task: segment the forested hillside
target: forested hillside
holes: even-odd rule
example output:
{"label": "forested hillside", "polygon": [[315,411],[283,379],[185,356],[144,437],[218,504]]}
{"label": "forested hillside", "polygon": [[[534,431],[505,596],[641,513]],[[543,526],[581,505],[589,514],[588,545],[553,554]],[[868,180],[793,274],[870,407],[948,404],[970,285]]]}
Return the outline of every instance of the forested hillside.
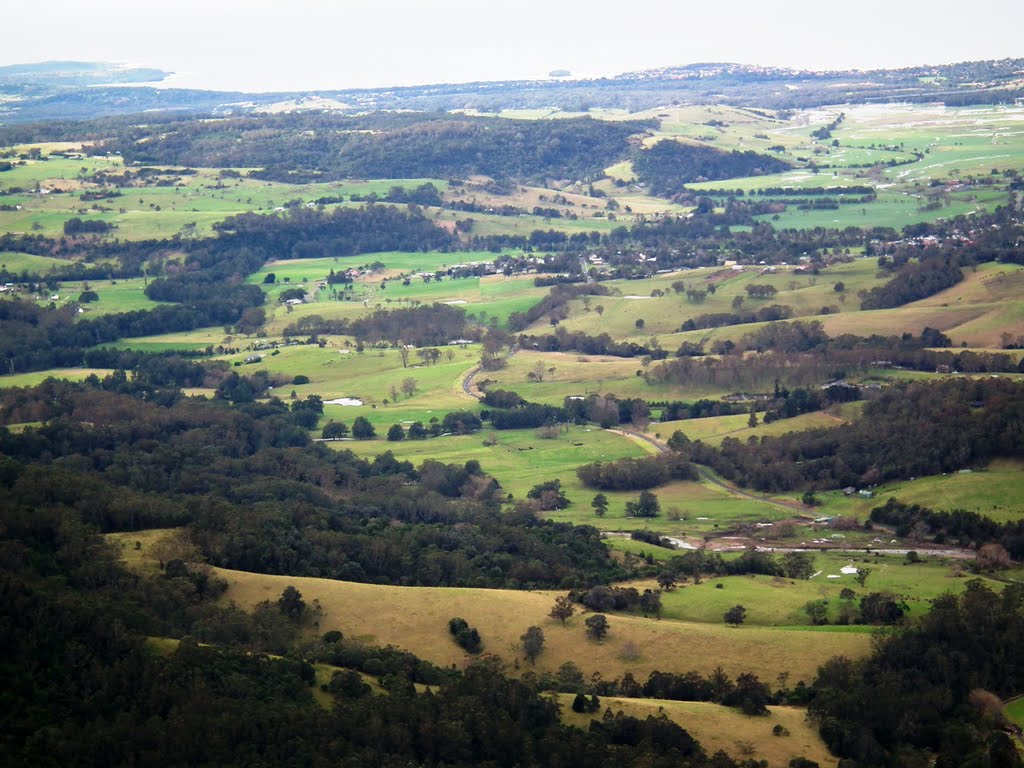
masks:
{"label": "forested hillside", "polygon": [[260,178],[295,182],[349,178],[445,178],[481,174],[502,178],[541,179],[581,179],[597,173],[627,154],[629,137],[645,131],[648,125],[636,122],[611,123],[587,118],[551,121],[535,121],[411,115],[376,115],[359,119],[325,115],[290,115],[240,119],[181,123],[164,127],[157,136],[144,127],[132,128],[98,145],[97,150],[120,152],[129,162],[218,167],[256,167]]}

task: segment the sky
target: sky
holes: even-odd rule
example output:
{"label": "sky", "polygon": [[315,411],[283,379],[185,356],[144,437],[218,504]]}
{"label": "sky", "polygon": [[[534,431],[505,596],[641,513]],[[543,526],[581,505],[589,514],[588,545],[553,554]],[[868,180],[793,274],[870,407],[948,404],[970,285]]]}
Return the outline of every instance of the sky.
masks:
{"label": "sky", "polygon": [[611,76],[626,71],[713,61],[813,69],[878,68],[1024,56],[1024,0],[864,0],[848,3],[797,0],[704,2],[652,0],[637,3],[603,0],[288,0],[91,0],[48,0],[38,5],[20,2],[5,12],[0,65],[55,60],[111,61],[175,71],[167,86],[252,91],[317,90],[546,77],[551,70],[564,69],[579,77]]}

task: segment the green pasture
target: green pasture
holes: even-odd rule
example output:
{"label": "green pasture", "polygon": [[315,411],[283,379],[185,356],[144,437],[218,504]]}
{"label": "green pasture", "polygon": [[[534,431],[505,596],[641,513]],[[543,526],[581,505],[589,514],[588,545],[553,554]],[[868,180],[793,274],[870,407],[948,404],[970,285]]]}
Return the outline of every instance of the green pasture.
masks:
{"label": "green pasture", "polygon": [[1008,719],[1020,727],[1024,727],[1024,697],[1018,697],[1006,703],[1005,712]]}
{"label": "green pasture", "polygon": [[23,272],[44,274],[56,267],[67,265],[70,261],[56,258],[16,252],[5,251],[0,253],[0,269],[4,269],[13,274],[21,275]]}
{"label": "green pasture", "polygon": [[[798,626],[811,624],[804,607],[809,601],[824,600],[828,602],[829,619],[834,625],[842,602],[840,592],[847,587],[858,595],[852,601],[855,607],[862,596],[872,592],[892,593],[907,602],[911,616],[927,613],[931,600],[943,594],[961,592],[970,580],[960,575],[959,561],[938,557],[923,557],[919,563],[907,564],[904,555],[855,552],[813,552],[815,571],[820,573],[807,581],[759,575],[728,576],[707,578],[700,584],[686,583],[662,595],[663,617],[675,620],[712,623],[720,622],[725,611],[737,604],[747,607],[746,623],[758,626]],[[846,566],[871,570],[862,588],[858,583],[855,574],[842,574],[841,569]],[[1002,588],[1002,582],[985,578],[986,585],[997,591]]]}
{"label": "green pasture", "polygon": [[884,504],[890,497],[909,504],[917,504],[939,510],[963,509],[981,514],[1001,523],[1019,521],[1024,514],[1024,462],[1018,460],[998,459],[986,466],[952,474],[922,477],[912,480],[889,482],[874,488],[874,498],[846,497],[839,491],[818,494],[823,503],[817,510],[826,515],[840,514],[862,520],[867,519],[871,509]]}
{"label": "green pasture", "polygon": [[763,413],[758,413],[758,424],[754,427],[748,426],[749,414],[740,414],[665,422],[652,422],[647,431],[649,435],[658,432],[665,440],[678,429],[691,440],[700,440],[705,443],[717,446],[727,437],[737,439],[741,442],[745,442],[751,437],[776,436],[788,433],[824,427],[829,427],[844,423],[844,419],[826,412],[819,411],[800,415],[793,418],[774,421],[766,424],[762,421]]}
{"label": "green pasture", "polygon": [[257,339],[227,334],[222,327],[208,327],[186,331],[122,339],[102,346],[123,349],[133,349],[148,352],[161,352],[175,350],[196,351],[218,346],[235,347],[247,347]]}
{"label": "green pasture", "polygon": [[74,381],[81,381],[92,375],[102,378],[114,372],[110,369],[86,368],[66,368],[64,369],[52,369],[44,371],[11,374],[0,376],[0,388],[19,387],[29,387],[34,386],[50,378]]}
{"label": "green pasture", "polygon": [[[121,312],[151,309],[163,303],[150,300],[145,294],[145,287],[148,281],[142,278],[116,280],[68,281],[62,282],[56,292],[60,297],[59,303],[76,302],[83,291],[88,289],[98,293],[98,301],[82,304],[81,308],[83,317],[92,317]],[[49,297],[44,297],[41,303],[49,303]]]}
{"label": "green pasture", "polygon": [[[610,393],[622,397],[645,397],[649,399],[661,399],[672,394],[682,400],[682,390],[668,387],[651,387],[635,374],[643,368],[638,359],[568,353],[546,353],[522,350],[509,359],[506,367],[501,370],[482,372],[479,379],[490,381],[493,389],[510,389],[517,392],[527,400],[560,406],[568,396],[585,396],[590,393]],[[543,382],[532,381],[527,377],[539,363],[545,370]]]}
{"label": "green pasture", "polygon": [[[854,313],[859,308],[858,291],[869,289],[885,282],[877,277],[877,264],[872,259],[856,259],[850,262],[835,264],[820,270],[818,275],[795,272],[793,267],[778,267],[771,271],[748,266],[740,270],[713,268],[679,271],[640,280],[612,281],[602,284],[617,293],[607,296],[595,296],[571,301],[569,317],[562,322],[569,330],[580,330],[594,335],[605,332],[618,339],[625,338],[641,341],[676,333],[686,320],[705,314],[735,312],[732,303],[737,296],[742,299],[741,311],[754,311],[761,307],[776,304],[790,307],[794,316],[817,319],[823,306],[831,307],[833,313],[843,315]],[[770,299],[751,299],[746,290],[747,285],[771,285],[779,292]],[[685,295],[687,289],[706,290],[713,285],[716,292],[707,294],[702,302],[694,303]],[[694,333],[703,338],[718,331],[736,335],[737,327],[722,329],[702,329]],[[550,333],[547,318],[541,318],[529,330],[534,333]],[[682,283],[683,291],[677,294],[672,285]],[[845,289],[836,293],[834,285],[841,282]],[[742,326],[742,332],[747,332],[755,326]],[[637,328],[637,320],[643,320],[643,328]]]}
{"label": "green pasture", "polygon": [[[479,262],[492,262],[500,254],[478,251],[449,253],[433,252],[390,252],[368,253],[351,256],[296,259],[280,259],[269,262],[256,272],[246,278],[246,282],[261,285],[268,274],[273,273],[279,285],[287,278],[292,287],[325,279],[332,270],[339,272],[352,268],[367,269],[372,264],[378,262],[384,265],[383,269],[369,273],[360,279],[366,280],[387,278],[399,273],[434,272],[452,267]],[[437,283],[444,286],[447,282]]]}
{"label": "green pasture", "polygon": [[[173,168],[167,168],[168,173],[135,181],[133,186],[118,189],[101,185],[95,174],[103,172],[120,174],[124,169],[119,157],[88,157],[76,160],[47,157],[14,168],[0,177],[0,204],[21,205],[21,211],[0,211],[0,230],[12,232],[36,232],[52,236],[61,235],[64,222],[75,216],[106,221],[116,226],[115,236],[124,239],[165,238],[178,234],[184,236],[208,236],[214,233],[213,225],[231,216],[250,211],[271,212],[296,204],[303,205],[324,197],[343,197],[351,204],[350,196],[385,195],[394,186],[409,188],[429,181],[444,192],[448,182],[428,179],[362,180],[310,184],[290,184],[247,178],[226,178],[220,169],[194,169],[196,173],[180,174]],[[119,196],[98,200],[83,200],[81,195],[97,191],[116,191]],[[12,187],[26,190],[20,193],[1,194]]]}
{"label": "green pasture", "polygon": [[[396,308],[417,303],[449,303],[461,307],[480,322],[487,322],[492,318],[503,324],[511,313],[525,311],[542,299],[549,289],[534,286],[532,276],[506,277],[502,274],[442,280],[420,276],[421,271],[430,273],[462,265],[493,261],[496,255],[488,252],[444,253],[393,253],[362,254],[357,257],[273,261],[247,278],[247,282],[262,285],[270,300],[266,310],[273,316],[267,328],[274,333],[307,314],[315,314],[331,319],[354,318],[379,308]],[[321,289],[315,283],[325,279],[331,270],[339,271],[351,268],[367,268],[375,262],[386,265],[356,278],[350,287],[338,284]],[[306,304],[288,308],[277,305],[275,299],[286,289],[304,287],[308,292]],[[269,273],[276,277],[272,286],[262,282]],[[411,284],[405,286],[399,275],[407,276]]]}
{"label": "green pasture", "polygon": [[604,540],[609,549],[618,552],[627,553],[639,557],[651,556],[655,561],[662,562],[679,555],[679,551],[653,545],[623,536],[608,536]]}
{"label": "green pasture", "polygon": [[[325,347],[299,345],[255,353],[247,351],[221,357],[231,363],[242,362],[254,353],[263,356],[259,363],[243,364],[233,369],[244,375],[263,369],[282,382],[280,397],[289,397],[294,390],[299,400],[315,393],[324,400],[346,397],[361,399],[366,405],[357,407],[325,405],[324,424],[330,419],[349,422],[357,415],[366,416],[372,423],[386,427],[398,420],[407,419],[429,421],[429,414],[441,417],[450,410],[478,407],[476,400],[464,394],[460,384],[462,377],[479,360],[479,346],[444,346],[440,361],[434,365],[423,364],[414,350],[410,350],[409,365],[404,369],[398,349],[368,349],[360,354],[335,336],[325,339]],[[400,393],[398,402],[393,402],[389,389],[391,385],[400,386],[405,377],[416,379],[416,390],[411,398]],[[310,384],[292,385],[291,380],[298,375],[309,376]]]}
{"label": "green pasture", "polygon": [[[454,435],[418,441],[386,441],[384,435],[389,425],[406,421],[394,418],[399,409],[390,407],[373,411],[378,438],[366,441],[346,440],[327,443],[338,451],[348,449],[364,457],[373,457],[389,449],[396,458],[410,461],[417,465],[428,458],[459,465],[470,459],[480,462],[482,468],[497,479],[505,491],[522,500],[534,485],[547,480],[558,479],[571,505],[566,509],[542,513],[544,517],[555,520],[595,526],[603,530],[624,531],[647,528],[665,534],[699,541],[705,536],[737,526],[791,517],[794,511],[778,507],[765,500],[738,495],[710,483],[677,481],[654,489],[663,510],[658,517],[645,519],[626,516],[626,503],[636,499],[638,491],[606,491],[609,507],[605,516],[598,517],[591,506],[591,501],[598,491],[584,487],[575,474],[576,467],[586,463],[647,455],[652,448],[615,432],[573,425],[553,438],[540,438],[536,430],[484,430],[468,435]],[[351,424],[348,414],[359,409],[341,408],[343,412],[336,420]],[[417,415],[443,417],[445,410],[432,410]],[[495,445],[485,446],[484,440],[495,441]]]}
{"label": "green pasture", "polygon": [[[566,397],[584,397],[591,393],[612,394],[620,398],[636,397],[651,400],[676,400],[691,401],[701,398],[719,398],[735,390],[724,383],[716,386],[676,384],[648,384],[639,374],[645,370],[641,359],[571,353],[553,353],[521,350],[508,360],[507,366],[500,370],[481,373],[480,380],[488,381],[491,388],[513,390],[529,401],[561,406]],[[529,378],[539,364],[544,370],[544,380],[538,382]],[[666,437],[671,433],[652,423],[650,433],[659,432]],[[675,346],[665,343],[666,347],[674,350]],[[659,363],[651,363],[651,369]]]}
{"label": "green pasture", "polygon": [[597,217],[592,215],[602,210],[581,211],[586,215],[575,220],[566,218],[547,218],[531,215],[507,216],[485,213],[470,213],[459,211],[430,209],[436,211],[435,219],[439,221],[452,222],[472,219],[474,223],[468,234],[482,236],[507,234],[527,236],[535,230],[553,230],[569,234],[594,231],[607,233],[619,226],[630,223],[632,217],[617,210],[612,216],[604,215]]}
{"label": "green pasture", "polygon": [[[455,435],[415,441],[407,440],[392,442],[381,439],[370,441],[351,440],[328,443],[331,447],[351,450],[362,456],[371,457],[389,450],[398,458],[411,461],[416,465],[427,459],[462,464],[469,460],[478,460],[483,470],[496,478],[504,490],[522,500],[534,485],[546,480],[559,479],[580,515],[595,519],[589,503],[595,492],[584,489],[575,476],[575,468],[581,464],[646,455],[643,449],[620,435],[596,428],[573,425],[553,439],[538,438],[536,430],[484,430],[468,435]],[[549,515],[559,520],[569,510]],[[490,438],[497,442],[491,446],[484,446],[484,440]],[[445,411],[434,411],[434,415],[442,419]],[[378,428],[378,435],[383,436],[382,430]]]}
{"label": "green pasture", "polygon": [[[1019,169],[1024,162],[1024,135],[1017,110],[1009,106],[945,107],[938,105],[845,105],[796,112],[788,123],[772,123],[759,116],[752,123],[732,122],[725,111],[714,119],[728,123],[727,127],[707,127],[703,114],[668,115],[662,122],[662,131],[724,148],[767,150],[767,146],[784,146],[781,157],[807,167],[812,160],[820,171],[803,166],[781,174],[688,185],[695,190],[741,189],[748,193],[776,185],[798,189],[832,186],[866,185],[876,188],[878,198],[870,203],[841,205],[838,210],[800,211],[793,205],[783,214],[758,217],[780,228],[867,226],[901,226],[995,207],[1008,199],[1004,180],[998,175],[1005,169]],[[846,119],[832,133],[839,146],[813,141],[810,132],[836,118],[842,111]],[[935,179],[948,185],[937,191],[928,186]],[[939,207],[925,207],[932,198],[939,202]],[[922,153],[922,158],[914,161],[914,152]],[[758,194],[757,200],[770,199]]]}

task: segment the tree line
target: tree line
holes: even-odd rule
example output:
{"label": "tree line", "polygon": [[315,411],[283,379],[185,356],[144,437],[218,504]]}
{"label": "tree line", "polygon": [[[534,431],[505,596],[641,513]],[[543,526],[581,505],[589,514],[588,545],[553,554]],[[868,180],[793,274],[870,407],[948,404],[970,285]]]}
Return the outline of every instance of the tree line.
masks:
{"label": "tree line", "polygon": [[1024,387],[1014,380],[992,379],[952,379],[928,383],[919,382],[894,385],[866,404],[860,418],[849,424],[761,438],[755,445],[726,437],[717,449],[695,441],[678,447],[691,461],[709,465],[737,484],[769,492],[870,485],[892,479],[941,474],[989,462],[992,458],[1015,456],[1023,449],[1019,427],[1024,415]]}

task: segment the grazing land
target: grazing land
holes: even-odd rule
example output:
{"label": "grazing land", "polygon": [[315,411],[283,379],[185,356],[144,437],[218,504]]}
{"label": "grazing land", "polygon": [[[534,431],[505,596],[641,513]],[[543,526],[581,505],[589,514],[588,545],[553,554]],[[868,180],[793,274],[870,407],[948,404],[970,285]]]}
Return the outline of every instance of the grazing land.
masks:
{"label": "grazing land", "polygon": [[[246,606],[277,596],[290,583],[309,599],[317,599],[324,610],[322,629],[341,628],[346,634],[375,645],[395,644],[443,666],[465,664],[467,655],[452,640],[446,628],[450,616],[461,616],[480,631],[485,650],[512,663],[519,654],[518,637],[531,625],[542,625],[546,640],[544,653],[537,660],[537,669],[554,671],[566,661],[574,660],[587,675],[597,670],[608,679],[632,670],[637,678],[646,678],[652,669],[697,670],[708,674],[720,663],[731,675],[750,670],[764,679],[772,679],[780,668],[790,671],[793,680],[810,680],[818,664],[836,653],[857,656],[867,653],[870,636],[864,633],[803,631],[799,629],[782,631],[759,627],[734,628],[721,624],[647,619],[630,615],[613,615],[607,640],[599,643],[586,638],[581,615],[562,625],[546,616],[557,593],[541,591],[399,588],[313,579],[219,571],[231,583],[226,597]],[[634,653],[630,644],[638,649],[638,657],[627,659]]]}
{"label": "grazing land", "polygon": [[[593,713],[576,713],[571,710],[573,694],[560,694],[559,701],[562,705],[564,722],[586,729],[592,720],[600,719],[605,711],[620,712],[642,719],[664,715],[686,729],[711,752],[722,750],[737,760],[755,753],[771,765],[787,765],[791,759],[801,756],[818,762],[820,766],[834,766],[837,761],[828,752],[818,733],[806,721],[806,710],[796,707],[772,707],[767,717],[748,717],[731,708],[704,702],[682,702],[665,700],[606,697],[601,699],[601,711]],[[773,735],[773,729],[780,725],[788,733],[784,736]]]}
{"label": "grazing land", "polygon": [[[577,740],[588,756],[637,741],[638,724],[613,737],[587,728],[608,713],[669,718],[697,737],[718,768],[752,757],[779,766],[802,756],[821,764],[1001,764],[1008,760],[993,707],[1024,723],[1019,655],[1024,551],[1024,214],[1024,117],[1010,61],[837,81],[827,74],[682,69],[636,76],[658,87],[625,97],[622,82],[534,84],[536,95],[499,83],[492,92],[404,89],[343,100],[243,102],[211,115],[177,112],[0,127],[0,389],[0,528],[6,535],[0,565],[13,616],[12,711],[47,712],[46,723],[17,722],[9,728],[18,758],[76,741],[52,703],[72,689],[89,701],[154,681],[192,680],[213,712],[252,713],[259,730],[287,732],[268,702],[286,701],[316,739],[350,722],[382,724],[377,743],[457,742],[471,721],[496,738],[534,713],[582,730],[508,732],[509,743]],[[748,716],[695,686],[675,701],[638,694],[651,672],[716,674],[758,676],[769,715]],[[128,716],[113,706],[68,727],[113,745],[185,714],[152,709]],[[468,758],[394,749],[389,764],[469,764]],[[724,97],[667,98],[693,81],[720,85]],[[378,752],[345,744],[331,759],[375,764]],[[891,103],[896,98],[943,98],[934,77],[966,103]],[[598,712],[573,712],[576,690],[602,695]],[[68,658],[68,681],[36,673]],[[430,718],[450,710],[457,730]]]}

